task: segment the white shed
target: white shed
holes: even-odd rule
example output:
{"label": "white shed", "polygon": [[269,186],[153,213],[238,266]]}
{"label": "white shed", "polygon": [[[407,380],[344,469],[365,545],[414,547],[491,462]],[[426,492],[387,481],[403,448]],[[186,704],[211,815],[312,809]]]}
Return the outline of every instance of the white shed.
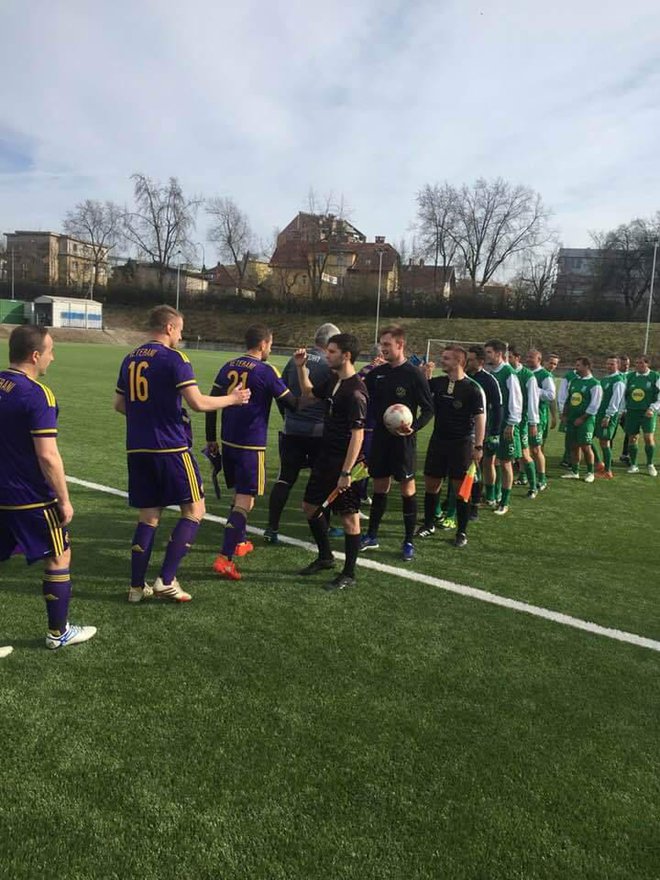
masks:
{"label": "white shed", "polygon": [[103,329],[102,303],[92,300],[44,295],[35,299],[33,303],[26,303],[26,316],[31,323],[57,328]]}

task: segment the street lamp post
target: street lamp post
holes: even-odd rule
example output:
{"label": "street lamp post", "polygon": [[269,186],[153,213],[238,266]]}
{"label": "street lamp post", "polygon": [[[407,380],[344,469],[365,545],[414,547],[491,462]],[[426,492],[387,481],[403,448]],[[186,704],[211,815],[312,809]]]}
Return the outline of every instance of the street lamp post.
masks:
{"label": "street lamp post", "polygon": [[179,311],[180,291],[180,284],[181,262],[181,252],[178,252],[177,274],[176,289],[176,310]]}
{"label": "street lamp post", "polygon": [[653,241],[654,251],[653,249],[652,271],[651,276],[648,307],[647,316],[644,349],[643,353],[646,355],[648,352],[648,348],[653,299],[654,287],[654,283],[656,264],[658,245],[659,241],[657,237]]}
{"label": "street lamp post", "polygon": [[205,269],[205,249],[203,243],[199,242],[196,242],[197,246],[201,248],[202,252],[202,273]]}
{"label": "street lamp post", "polygon": [[376,318],[375,327],[374,346],[378,346],[379,330],[379,319],[380,313],[381,293],[382,271],[382,263],[384,250],[380,249],[378,252],[379,256],[378,282],[377,293],[377,299]]}

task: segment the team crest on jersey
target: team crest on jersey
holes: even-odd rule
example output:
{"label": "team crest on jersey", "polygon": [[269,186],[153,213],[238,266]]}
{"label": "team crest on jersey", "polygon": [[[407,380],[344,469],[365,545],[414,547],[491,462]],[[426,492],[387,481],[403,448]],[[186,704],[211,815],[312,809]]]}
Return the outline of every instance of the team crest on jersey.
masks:
{"label": "team crest on jersey", "polygon": [[454,400],[453,402],[453,406],[455,409],[459,409],[462,408],[462,401],[458,400]]}
{"label": "team crest on jersey", "polygon": [[399,386],[396,389],[395,393],[397,397],[402,398],[406,397],[407,392],[406,388]]}
{"label": "team crest on jersey", "polygon": [[635,388],[631,394],[632,400],[636,402],[641,402],[645,396],[645,392],[640,388]]}
{"label": "team crest on jersey", "polygon": [[579,406],[582,402],[583,398],[582,394],[579,392],[575,392],[571,395],[570,402],[571,406],[575,407]]}

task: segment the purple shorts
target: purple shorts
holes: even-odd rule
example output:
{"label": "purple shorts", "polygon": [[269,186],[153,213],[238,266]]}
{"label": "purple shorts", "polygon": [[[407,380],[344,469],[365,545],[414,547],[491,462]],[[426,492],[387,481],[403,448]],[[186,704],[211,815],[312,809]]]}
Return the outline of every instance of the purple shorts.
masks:
{"label": "purple shorts", "polygon": [[222,447],[223,469],[227,487],[233,490],[238,494],[260,496],[264,494],[266,485],[265,464],[265,450],[252,450],[229,446],[223,443]]}
{"label": "purple shorts", "polygon": [[6,561],[19,546],[29,565],[43,558],[60,556],[70,546],[68,528],[60,526],[56,504],[52,504],[45,507],[26,509],[0,510],[0,561]]}
{"label": "purple shorts", "polygon": [[129,506],[136,508],[158,508],[195,502],[204,498],[203,484],[197,463],[189,451],[183,452],[153,453],[132,453],[128,455],[129,497]]}

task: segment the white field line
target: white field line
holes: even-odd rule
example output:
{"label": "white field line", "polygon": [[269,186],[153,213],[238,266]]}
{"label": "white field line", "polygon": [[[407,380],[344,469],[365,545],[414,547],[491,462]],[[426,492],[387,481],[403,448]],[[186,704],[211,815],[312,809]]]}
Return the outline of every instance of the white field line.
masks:
{"label": "white field line", "polygon": [[[361,556],[357,562],[359,566],[414,582],[421,583],[459,595],[557,623],[566,626],[618,641],[660,652],[660,641],[655,640],[632,633],[599,625],[589,621],[468,586],[459,584],[414,571],[378,562]],[[67,476],[67,482],[86,488],[127,499],[127,492],[101,484]],[[286,536],[280,535],[280,539],[283,543],[310,551],[316,551],[316,547],[308,542]],[[213,523],[226,524],[225,518],[207,513],[204,518]],[[263,535],[263,529],[248,526],[247,531],[252,534]],[[343,553],[335,553],[336,557],[343,558]],[[171,510],[179,510],[172,506]]]}

